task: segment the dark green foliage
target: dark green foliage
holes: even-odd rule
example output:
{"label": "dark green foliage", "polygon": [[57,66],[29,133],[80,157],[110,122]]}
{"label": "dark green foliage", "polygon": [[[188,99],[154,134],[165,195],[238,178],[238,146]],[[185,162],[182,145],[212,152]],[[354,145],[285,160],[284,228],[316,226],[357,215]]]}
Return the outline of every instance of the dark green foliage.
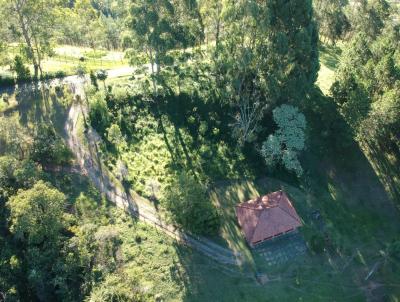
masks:
{"label": "dark green foliage", "polygon": [[110,122],[109,113],[107,105],[101,94],[97,94],[95,100],[91,103],[89,117],[91,124],[99,133],[104,134],[111,123]]}
{"label": "dark green foliage", "polygon": [[194,45],[205,38],[201,23],[197,22],[200,16],[196,1],[191,6],[189,2],[184,2],[165,0],[131,0],[131,5],[127,22],[128,26],[132,33],[133,49],[127,52],[131,65],[137,66],[143,64],[143,52],[146,56],[151,65],[151,72],[150,79],[152,83],[152,94],[158,95],[158,85],[164,82],[163,76],[160,72],[164,66],[170,66],[174,64],[174,59],[168,52],[174,49],[185,49]]}
{"label": "dark green foliage", "polygon": [[320,33],[323,37],[328,39],[334,44],[346,34],[350,29],[350,22],[344,12],[344,6],[348,4],[346,0],[317,0],[313,2],[315,9],[315,13],[316,19],[318,23]]}
{"label": "dark green foliage", "polygon": [[14,78],[10,77],[2,76],[0,74],[0,87],[4,87],[11,86],[15,84],[15,82]]}
{"label": "dark green foliage", "polygon": [[207,196],[205,188],[192,176],[186,173],[180,173],[165,190],[162,202],[165,207],[170,213],[172,220],[181,227],[195,234],[207,235],[208,236],[217,234],[220,226],[219,216],[216,210]]}
{"label": "dark green foliage", "polygon": [[40,78],[42,80],[60,79],[61,79],[67,76],[66,72],[62,71],[58,71],[54,72],[47,72],[42,74]]}
{"label": "dark green foliage", "polygon": [[[17,284],[26,284],[27,295],[31,295],[40,300],[55,300],[53,282],[55,277],[52,271],[53,261],[58,261],[58,253],[62,237],[61,232],[64,226],[63,212],[66,200],[65,195],[46,183],[39,181],[32,188],[25,190],[19,190],[7,203],[9,214],[10,231],[19,247],[17,254],[20,262],[22,261],[20,279]],[[19,288],[23,294],[24,285]]]}
{"label": "dark green foliage", "polygon": [[92,85],[96,90],[97,92],[98,88],[97,77],[93,70],[90,70],[90,80]]}
{"label": "dark green foliage", "polygon": [[354,1],[354,5],[350,6],[350,14],[349,19],[352,27],[352,31],[355,33],[361,32],[366,34],[369,38],[374,39],[380,34],[385,25],[386,21],[390,19],[391,7],[388,1],[384,0],[358,0]]}
{"label": "dark green foliage", "polygon": [[270,44],[263,50],[271,54],[267,60],[267,64],[264,68],[263,73],[266,81],[271,81],[278,93],[277,97],[281,104],[286,101],[293,102],[297,102],[301,100],[311,88],[316,80],[319,68],[318,53],[318,34],[316,25],[313,19],[313,14],[312,5],[310,0],[295,0],[282,2],[278,0],[268,2],[267,6],[270,14],[267,23],[271,30],[270,37]]}
{"label": "dark green foliage", "polygon": [[399,28],[389,25],[384,29],[382,34],[372,40],[364,33],[360,33],[354,36],[348,48],[343,55],[336,82],[332,86],[331,91],[334,99],[340,107],[342,113],[357,135],[364,141],[368,140],[372,141],[377,140],[382,142],[396,136],[400,128],[398,121],[400,114],[399,108],[400,82],[400,71],[396,54],[399,48],[400,38]]}
{"label": "dark green foliage", "polygon": [[12,70],[16,73],[18,82],[29,81],[31,78],[30,71],[28,67],[26,66],[25,65],[23,60],[21,56],[15,56],[14,61],[12,66]]}
{"label": "dark green foliage", "polygon": [[313,252],[320,254],[324,251],[326,245],[324,236],[321,234],[316,234],[312,236],[310,242],[310,246]]}
{"label": "dark green foliage", "polygon": [[65,145],[61,138],[55,131],[52,127],[44,124],[40,124],[37,129],[33,139],[33,144],[31,148],[31,158],[35,161],[44,165],[49,164],[62,165],[66,164],[70,161],[71,157],[71,152]]}
{"label": "dark green foliage", "polygon": [[389,247],[389,252],[390,256],[391,256],[397,259],[398,260],[400,260],[400,240],[395,240],[397,241],[392,242]]}
{"label": "dark green foliage", "polygon": [[298,104],[310,92],[316,80],[319,67],[318,56],[318,34],[316,25],[314,21],[311,1],[277,1],[264,2],[254,1],[236,1],[228,4],[224,14],[226,26],[224,38],[215,50],[213,72],[216,76],[216,85],[222,100],[231,104],[233,108],[235,120],[232,124],[234,128],[234,133],[241,144],[256,141],[264,126],[261,122],[263,118],[271,109],[271,105],[279,105],[286,103]]}
{"label": "dark green foliage", "polygon": [[18,189],[23,188],[27,188],[31,187],[36,180],[38,180],[41,175],[40,171],[33,161],[29,160],[25,160],[21,161],[11,156],[2,156],[0,159],[0,200],[4,201],[16,193]]}

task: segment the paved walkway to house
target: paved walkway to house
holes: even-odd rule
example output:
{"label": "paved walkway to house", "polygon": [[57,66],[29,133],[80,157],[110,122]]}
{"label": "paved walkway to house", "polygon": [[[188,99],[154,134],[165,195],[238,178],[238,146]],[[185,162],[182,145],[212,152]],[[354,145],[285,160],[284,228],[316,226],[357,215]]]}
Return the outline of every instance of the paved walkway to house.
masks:
{"label": "paved walkway to house", "polygon": [[302,236],[299,232],[293,232],[262,243],[254,249],[254,253],[256,253],[263,257],[266,261],[268,266],[272,266],[282,264],[294,259],[297,256],[305,254],[307,250],[307,247],[304,240]]}

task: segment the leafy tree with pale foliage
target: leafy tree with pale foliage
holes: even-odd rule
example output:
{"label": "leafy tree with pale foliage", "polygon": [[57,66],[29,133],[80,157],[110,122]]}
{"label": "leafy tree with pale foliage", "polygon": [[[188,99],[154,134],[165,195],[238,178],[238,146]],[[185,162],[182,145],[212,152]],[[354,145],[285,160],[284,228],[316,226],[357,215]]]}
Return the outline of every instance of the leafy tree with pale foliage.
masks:
{"label": "leafy tree with pale foliage", "polygon": [[126,146],[126,143],[123,136],[119,126],[116,124],[112,124],[107,130],[107,137],[109,141],[115,145],[118,151],[120,151],[120,148]]}
{"label": "leafy tree with pale foliage", "polygon": [[32,140],[26,128],[22,127],[18,119],[17,115],[9,117],[0,117],[0,153],[6,153],[13,154],[18,157],[24,158],[29,150],[32,144]]}
{"label": "leafy tree with pale foliage", "polygon": [[287,170],[295,172],[297,176],[301,176],[303,172],[298,156],[301,151],[305,149],[305,137],[306,121],[305,116],[297,109],[299,108],[285,104],[273,110],[273,118],[278,127],[275,133],[270,135],[263,144],[261,152],[268,166],[273,167],[281,163]]}
{"label": "leafy tree with pale foliage", "polygon": [[0,0],[0,14],[7,22],[7,27],[10,31],[11,35],[22,42],[24,52],[27,59],[32,63],[34,70],[34,76],[36,80],[43,75],[42,66],[45,56],[51,53],[52,49],[51,44],[54,32],[55,24],[57,19],[56,8],[59,4],[59,0]]}

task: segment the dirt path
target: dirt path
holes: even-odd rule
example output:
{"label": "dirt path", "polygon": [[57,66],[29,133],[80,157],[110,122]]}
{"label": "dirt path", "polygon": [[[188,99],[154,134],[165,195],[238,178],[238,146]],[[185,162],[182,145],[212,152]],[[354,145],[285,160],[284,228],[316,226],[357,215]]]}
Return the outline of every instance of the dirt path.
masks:
{"label": "dirt path", "polygon": [[[65,126],[67,144],[74,154],[80,167],[101,193],[105,195],[109,200],[132,215],[143,221],[152,225],[178,241],[183,243],[195,249],[213,259],[223,264],[237,265],[241,265],[243,257],[240,253],[236,253],[211,241],[206,238],[194,236],[188,234],[180,231],[173,226],[165,223],[152,203],[130,190],[126,191],[121,183],[102,163],[99,157],[98,146],[101,141],[100,137],[95,130],[90,127],[85,135],[86,143],[79,137],[77,125],[80,116],[83,114],[87,117],[87,108],[81,103],[75,101],[70,108]],[[69,79],[68,84],[70,84],[75,94],[84,99],[85,93],[84,91],[85,79],[76,77]],[[125,69],[109,71],[109,78],[122,76],[131,73],[132,69]]]}

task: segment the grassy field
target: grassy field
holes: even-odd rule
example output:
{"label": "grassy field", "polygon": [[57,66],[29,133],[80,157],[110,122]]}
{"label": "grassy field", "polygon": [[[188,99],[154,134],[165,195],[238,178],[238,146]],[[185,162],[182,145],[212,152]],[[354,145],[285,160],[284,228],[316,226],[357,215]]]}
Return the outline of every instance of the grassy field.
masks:
{"label": "grassy field", "polygon": [[341,53],[341,48],[338,46],[320,45],[320,69],[318,75],[317,84],[325,95],[329,95],[329,90],[335,79],[335,71],[338,65]]}
{"label": "grassy field", "polygon": [[[120,51],[94,50],[89,48],[64,45],[55,47],[53,55],[46,57],[42,64],[44,73],[56,73],[61,71],[67,75],[72,75],[76,73],[78,66],[83,66],[88,70],[111,69],[129,65],[124,56],[124,53]],[[0,68],[0,75],[7,77],[12,77],[12,73],[7,65]],[[9,54],[11,59],[18,54],[18,47],[12,44],[9,48]],[[33,66],[29,66],[32,74],[33,74]]]}

